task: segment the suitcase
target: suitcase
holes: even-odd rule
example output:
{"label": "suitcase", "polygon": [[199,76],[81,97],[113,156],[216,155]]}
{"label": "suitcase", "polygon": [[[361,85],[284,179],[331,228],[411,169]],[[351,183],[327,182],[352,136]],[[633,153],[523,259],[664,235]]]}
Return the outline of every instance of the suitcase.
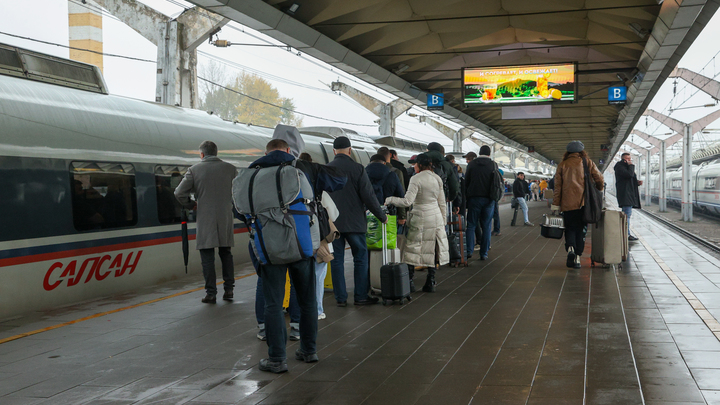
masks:
{"label": "suitcase", "polygon": [[513,217],[511,222],[511,226],[516,226],[516,221],[518,213],[519,206],[517,206],[514,208]]}
{"label": "suitcase", "polygon": [[378,296],[381,292],[381,276],[380,271],[383,265],[388,262],[401,262],[401,253],[400,249],[390,249],[387,251],[388,257],[387,262],[383,261],[383,251],[369,251],[369,263],[370,279],[371,293]]}
{"label": "suitcase", "polygon": [[381,294],[383,305],[387,305],[399,299],[400,305],[404,305],[405,301],[411,302],[409,269],[407,264],[396,262],[390,262],[388,258],[388,252],[386,238],[385,227],[383,224],[383,245],[382,256],[383,264],[380,269],[381,287]]}
{"label": "suitcase", "polygon": [[599,222],[591,225],[591,237],[592,241],[591,264],[594,267],[596,263],[607,265],[620,265],[627,257],[626,249],[627,243],[627,222],[624,214],[620,211],[604,209],[601,218]]}
{"label": "suitcase", "polygon": [[452,214],[448,225],[449,231],[447,235],[449,250],[450,266],[455,267],[461,266],[468,267],[466,251],[466,225],[464,216]]}
{"label": "suitcase", "polygon": [[564,231],[564,224],[563,217],[554,215],[547,215],[543,214],[543,224],[541,224],[541,236],[546,237],[544,238],[560,239],[563,237]]}

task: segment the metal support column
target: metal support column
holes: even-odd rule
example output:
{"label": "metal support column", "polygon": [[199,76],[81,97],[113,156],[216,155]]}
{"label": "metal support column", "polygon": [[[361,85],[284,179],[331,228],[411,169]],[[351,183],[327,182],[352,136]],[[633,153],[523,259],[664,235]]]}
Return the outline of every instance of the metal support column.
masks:
{"label": "metal support column", "polygon": [[683,150],[682,181],[682,221],[693,221],[692,190],[692,139],[691,126],[687,124],[684,127]]}
{"label": "metal support column", "polygon": [[666,199],[666,177],[665,179],[666,171],[666,144],[665,140],[661,140],[660,150],[659,173],[659,208],[660,212],[667,212]]}
{"label": "metal support column", "polygon": [[645,183],[644,181],[645,189],[645,205],[650,207],[651,203],[651,186],[650,182],[651,178],[651,169],[650,148],[646,152],[646,166]]}

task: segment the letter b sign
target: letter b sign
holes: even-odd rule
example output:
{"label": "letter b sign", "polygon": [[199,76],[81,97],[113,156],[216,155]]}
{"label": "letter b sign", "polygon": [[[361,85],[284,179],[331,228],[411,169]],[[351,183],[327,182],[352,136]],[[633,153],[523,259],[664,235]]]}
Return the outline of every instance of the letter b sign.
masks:
{"label": "letter b sign", "polygon": [[427,93],[427,110],[443,110],[444,102],[444,97],[443,93],[437,94]]}
{"label": "letter b sign", "polygon": [[619,86],[617,87],[610,87],[608,90],[608,100],[609,104],[625,104],[627,96],[627,87],[623,86]]}

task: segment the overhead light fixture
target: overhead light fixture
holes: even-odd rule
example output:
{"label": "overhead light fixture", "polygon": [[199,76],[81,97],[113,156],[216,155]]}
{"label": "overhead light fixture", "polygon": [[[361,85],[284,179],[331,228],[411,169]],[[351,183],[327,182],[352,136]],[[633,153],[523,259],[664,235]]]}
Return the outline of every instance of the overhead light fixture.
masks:
{"label": "overhead light fixture", "polygon": [[649,34],[649,30],[645,29],[639,24],[635,22],[632,22],[628,24],[628,25],[631,30],[632,31],[638,36],[642,39],[644,39]]}
{"label": "overhead light fixture", "polygon": [[399,75],[401,74],[409,68],[410,66],[406,64],[400,64],[397,68],[392,71],[397,75]]}
{"label": "overhead light fixture", "polygon": [[294,15],[296,13],[300,6],[301,5],[297,3],[293,3],[286,11],[286,13],[290,15]]}

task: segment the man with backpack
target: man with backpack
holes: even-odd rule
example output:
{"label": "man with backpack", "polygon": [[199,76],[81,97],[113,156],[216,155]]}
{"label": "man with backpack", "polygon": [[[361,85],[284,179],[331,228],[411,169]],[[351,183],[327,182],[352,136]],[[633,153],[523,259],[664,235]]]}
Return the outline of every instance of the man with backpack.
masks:
{"label": "man with backpack", "polygon": [[467,243],[468,248],[467,258],[471,257],[475,243],[475,229],[480,226],[482,239],[480,245],[480,260],[487,260],[489,251],[492,220],[495,206],[502,195],[502,178],[498,171],[497,164],[490,157],[491,150],[489,146],[485,145],[480,148],[479,156],[468,164],[465,177],[467,194],[468,218]]}
{"label": "man with backpack", "polygon": [[387,216],[383,211],[376,197],[365,169],[361,164],[355,162],[351,156],[351,141],[346,137],[342,136],[335,139],[333,143],[335,158],[328,166],[338,168],[348,179],[346,186],[341,190],[329,193],[338,208],[339,212],[335,225],[341,237],[333,241],[334,258],[331,263],[331,273],[333,285],[333,290],[338,306],[343,307],[347,306],[347,293],[344,270],[345,242],[349,244],[352,252],[354,264],[354,279],[355,283],[354,300],[354,305],[365,305],[376,304],[380,299],[368,296],[370,288],[368,261],[368,253],[366,241],[367,220],[365,212],[366,208],[383,222],[387,224]]}

